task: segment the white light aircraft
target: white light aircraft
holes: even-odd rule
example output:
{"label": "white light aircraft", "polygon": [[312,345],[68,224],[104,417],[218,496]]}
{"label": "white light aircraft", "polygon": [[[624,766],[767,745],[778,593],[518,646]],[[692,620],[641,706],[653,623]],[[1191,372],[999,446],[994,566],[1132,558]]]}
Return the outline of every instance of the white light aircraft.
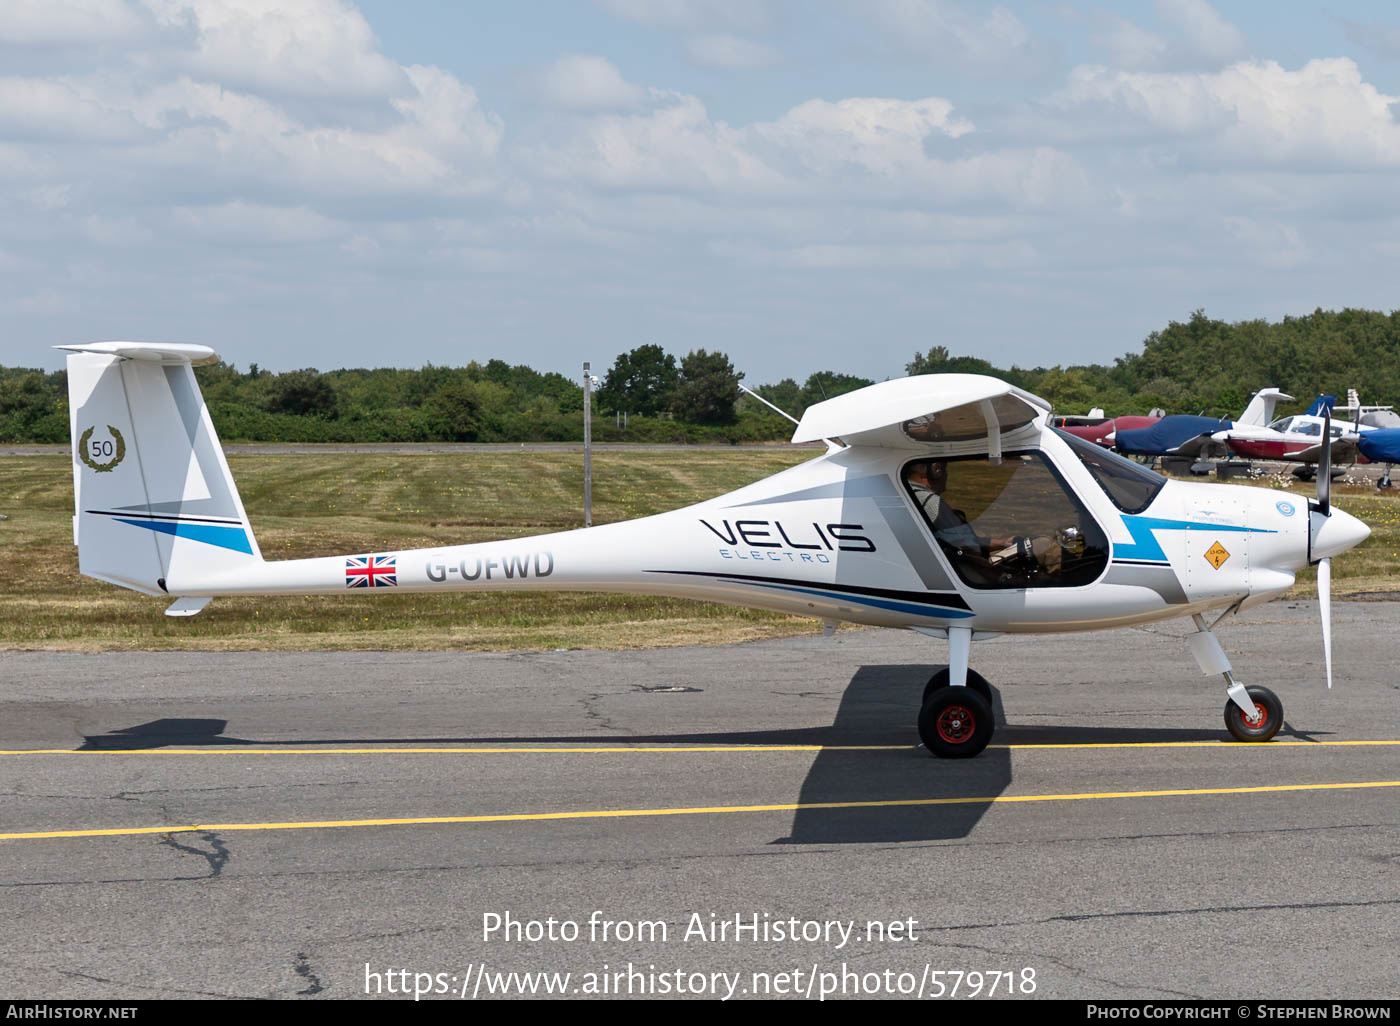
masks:
{"label": "white light aircraft", "polygon": [[150,595],[173,597],[168,615],[193,616],[217,596],[545,589],[650,593],[750,606],[822,619],[830,631],[841,621],[912,630],[948,642],[948,665],[927,684],[918,722],[919,735],[932,754],[948,757],[976,756],[993,734],[992,693],[969,664],[973,642],[996,635],[1105,629],[1189,616],[1197,628],[1187,642],[1203,673],[1225,678],[1227,727],[1238,740],[1267,741],[1283,723],[1281,702],[1268,688],[1239,684],[1212,629],[1219,620],[1282,595],[1308,564],[1317,564],[1328,687],[1331,683],[1330,558],[1364,541],[1369,527],[1329,503],[1330,476],[1320,472],[1315,502],[1267,489],[1170,481],[1118,455],[1049,427],[1049,403],[993,377],[949,373],[887,381],[809,407],[791,441],[827,441],[827,452],[792,469],[694,506],[629,522],[488,543],[278,561],[263,560],[191,368],[218,359],[208,347],[170,343],[105,342],[67,347],[76,506],[74,528],[81,573]]}

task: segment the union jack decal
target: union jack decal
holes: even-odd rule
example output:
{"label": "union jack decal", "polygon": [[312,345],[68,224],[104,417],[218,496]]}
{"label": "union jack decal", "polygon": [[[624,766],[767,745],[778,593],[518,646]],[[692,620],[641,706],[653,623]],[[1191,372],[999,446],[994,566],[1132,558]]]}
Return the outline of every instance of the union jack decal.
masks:
{"label": "union jack decal", "polygon": [[347,557],[345,569],[346,588],[382,587],[397,586],[396,557],[371,555],[364,557]]}

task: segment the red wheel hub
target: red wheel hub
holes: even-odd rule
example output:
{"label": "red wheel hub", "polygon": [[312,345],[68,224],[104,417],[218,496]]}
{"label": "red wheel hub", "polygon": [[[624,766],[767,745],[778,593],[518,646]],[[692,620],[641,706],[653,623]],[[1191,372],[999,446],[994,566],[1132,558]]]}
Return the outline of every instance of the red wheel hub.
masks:
{"label": "red wheel hub", "polygon": [[937,720],[936,729],[940,739],[949,744],[960,744],[966,742],[972,735],[975,729],[975,717],[967,707],[959,705],[950,705],[941,712]]}
{"label": "red wheel hub", "polygon": [[1268,721],[1268,710],[1262,705],[1255,703],[1255,716],[1243,715],[1242,718],[1246,726],[1252,729],[1258,729],[1263,727]]}

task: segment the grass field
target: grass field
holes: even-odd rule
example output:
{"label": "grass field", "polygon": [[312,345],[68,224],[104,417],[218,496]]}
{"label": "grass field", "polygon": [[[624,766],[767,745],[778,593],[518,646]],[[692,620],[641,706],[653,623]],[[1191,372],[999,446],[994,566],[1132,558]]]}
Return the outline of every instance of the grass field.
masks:
{"label": "grass field", "polygon": [[[218,599],[196,618],[176,619],[161,615],[168,602],[80,577],[71,537],[72,488],[67,454],[0,458],[0,545],[7,571],[0,580],[0,648],[92,651],[134,649],[502,649],[615,648],[725,642],[815,631],[813,620],[674,599],[580,593],[509,593]],[[575,452],[540,452],[503,447],[497,451],[444,454],[385,453],[230,457],[230,463],[264,554],[272,559],[471,542],[573,528],[581,524],[582,456]],[[594,455],[594,519],[601,524],[656,513],[728,491],[813,457],[813,450],[602,451]],[[1372,524],[1372,538],[1334,563],[1334,590],[1339,594],[1400,590],[1400,499],[1365,489],[1338,489],[1336,504]],[[1297,595],[1313,595],[1313,575],[1300,575]]]}

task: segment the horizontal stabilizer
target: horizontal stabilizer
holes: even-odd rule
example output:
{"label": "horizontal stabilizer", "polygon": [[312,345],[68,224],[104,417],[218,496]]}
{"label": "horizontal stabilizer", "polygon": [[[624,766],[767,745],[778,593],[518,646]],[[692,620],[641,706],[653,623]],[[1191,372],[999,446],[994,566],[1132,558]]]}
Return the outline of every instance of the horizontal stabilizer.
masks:
{"label": "horizontal stabilizer", "polygon": [[218,362],[219,358],[211,348],[202,345],[183,343],[162,343],[110,341],[104,342],[56,346],[57,349],[78,353],[89,353],[131,360],[139,360],[168,365],[190,364],[199,366]]}
{"label": "horizontal stabilizer", "polygon": [[212,597],[187,597],[179,599],[165,610],[165,615],[171,617],[188,617],[193,616],[200,612],[212,601]]}

